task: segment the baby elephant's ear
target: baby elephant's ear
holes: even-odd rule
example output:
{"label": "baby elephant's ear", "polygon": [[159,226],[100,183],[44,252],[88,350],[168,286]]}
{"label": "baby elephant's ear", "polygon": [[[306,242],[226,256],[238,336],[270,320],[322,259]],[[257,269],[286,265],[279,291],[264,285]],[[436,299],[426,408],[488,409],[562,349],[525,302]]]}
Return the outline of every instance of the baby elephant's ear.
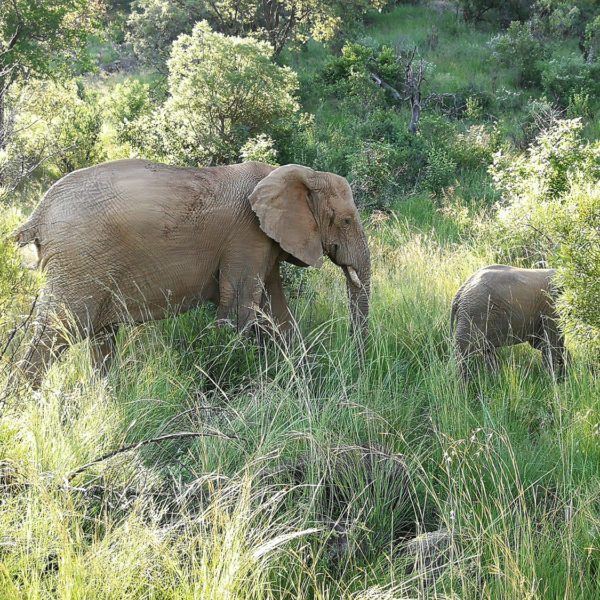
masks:
{"label": "baby elephant's ear", "polygon": [[315,217],[316,197],[322,177],[310,168],[298,165],[291,164],[277,168],[257,184],[249,198],[252,208],[258,217],[261,229],[270,237],[279,243],[282,248],[306,265],[321,267],[323,252],[319,227]]}

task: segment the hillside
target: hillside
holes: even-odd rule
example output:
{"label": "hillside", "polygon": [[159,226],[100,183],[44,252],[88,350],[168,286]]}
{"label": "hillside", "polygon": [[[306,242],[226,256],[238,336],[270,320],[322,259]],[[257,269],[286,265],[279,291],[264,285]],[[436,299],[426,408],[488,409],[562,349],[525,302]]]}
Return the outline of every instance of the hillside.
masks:
{"label": "hillside", "polygon": [[[594,598],[599,596],[600,383],[597,379],[594,320],[579,306],[595,306],[576,285],[581,280],[595,293],[592,267],[575,266],[573,246],[597,256],[586,215],[598,215],[599,134],[598,69],[580,57],[575,19],[564,30],[527,36],[526,26],[506,42],[508,23],[492,19],[473,24],[461,16],[454,2],[422,2],[372,11],[325,43],[289,44],[275,61],[297,73],[296,110],[284,105],[263,138],[241,125],[218,147],[223,157],[240,156],[283,164],[296,163],[339,174],[350,180],[371,250],[371,306],[366,357],[361,364],[350,336],[347,295],[341,271],[328,259],[321,269],[284,266],[282,279],[298,326],[292,345],[270,337],[262,342],[217,325],[214,306],[205,305],[173,318],[120,327],[115,361],[106,376],[92,368],[89,339],[71,339],[67,353],[50,367],[39,390],[7,388],[0,423],[0,598],[223,599]],[[18,84],[21,104],[15,123],[33,123],[0,154],[6,183],[20,161],[42,159],[40,139],[61,148],[0,196],[0,321],[3,389],[30,333],[29,311],[44,276],[24,268],[9,232],[26,218],[49,185],[70,170],[105,160],[141,156],[179,164],[198,164],[200,150],[178,128],[159,130],[178,121],[174,81],[136,59],[125,41],[127,6],[116,3],[110,17],[88,42],[95,65],[118,62],[113,71],[82,68],[78,77],[54,88],[46,80]],[[462,381],[451,344],[450,305],[459,286],[480,267],[498,262],[560,268],[570,308],[563,309],[571,362],[563,381],[546,372],[539,352],[523,344],[499,350],[499,373],[475,364],[470,382]],[[408,133],[412,107],[373,83],[370,73],[384,73],[391,88],[404,89],[406,63],[415,47],[414,69],[423,58],[422,110],[417,135]],[[578,230],[574,207],[590,206]],[[501,44],[522,49],[513,56]]]}

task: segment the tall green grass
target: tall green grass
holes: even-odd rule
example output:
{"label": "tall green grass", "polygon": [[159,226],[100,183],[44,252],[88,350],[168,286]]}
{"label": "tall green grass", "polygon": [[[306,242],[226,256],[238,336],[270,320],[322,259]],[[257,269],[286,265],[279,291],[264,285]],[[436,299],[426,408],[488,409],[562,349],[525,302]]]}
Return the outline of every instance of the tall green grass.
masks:
{"label": "tall green grass", "polygon": [[[370,342],[364,369],[359,369],[349,337],[345,289],[337,267],[305,272],[303,290],[293,301],[303,338],[287,348],[272,340],[262,344],[215,327],[213,311],[208,308],[157,323],[126,327],[120,332],[118,358],[106,379],[91,369],[87,341],[78,342],[50,369],[40,392],[12,395],[0,421],[0,598],[448,598],[590,598],[598,595],[597,564],[600,405],[598,384],[582,359],[576,359],[565,382],[557,384],[544,372],[539,354],[529,348],[506,349],[499,377],[481,370],[467,390],[460,385],[450,352],[449,313],[450,300],[463,279],[490,258],[486,248],[467,241],[444,241],[409,216],[368,225],[373,259],[373,292]],[[444,528],[452,534],[448,548],[430,561],[406,553],[406,542],[416,535]],[[204,435],[148,444],[101,461],[70,480],[75,469],[118,448],[177,431]]]}
{"label": "tall green grass", "polygon": [[[499,376],[480,369],[466,388],[460,382],[452,354],[448,312],[454,292],[473,271],[493,261],[494,252],[472,229],[491,193],[483,167],[466,178],[461,171],[456,191],[434,199],[423,193],[397,199],[395,214],[367,220],[373,265],[373,289],[369,345],[362,369],[350,341],[346,291],[339,269],[328,263],[320,270],[292,271],[288,291],[300,333],[290,346],[268,337],[264,344],[215,326],[213,308],[203,307],[179,317],[120,329],[116,360],[107,378],[92,370],[88,340],[75,340],[63,358],[51,367],[39,391],[12,390],[0,415],[0,599],[175,599],[396,600],[400,598],[529,599],[599,597],[600,519],[600,383],[583,356],[576,356],[565,381],[557,384],[544,370],[539,353],[526,346],[502,350]],[[439,4],[397,7],[385,14],[371,14],[363,35],[402,49],[417,45],[432,67],[427,84],[442,93],[472,86],[500,96],[502,134],[518,138],[528,93],[513,94],[511,72],[492,73],[486,44],[493,32],[465,26]],[[17,252],[7,236],[22,214],[4,208],[0,217],[0,338],[13,340],[0,360],[2,387],[27,336],[26,317],[41,280],[19,266]],[[304,52],[284,57],[310,83],[332,54],[321,45],[311,43]],[[307,90],[303,105],[334,132],[327,142],[334,147],[336,127],[349,127],[334,103],[324,102]],[[409,543],[415,536],[445,530],[446,546],[429,558],[409,552]],[[154,438],[181,432],[195,435],[142,444]],[[132,445],[73,476],[80,467]],[[122,75],[97,84],[105,90]]]}

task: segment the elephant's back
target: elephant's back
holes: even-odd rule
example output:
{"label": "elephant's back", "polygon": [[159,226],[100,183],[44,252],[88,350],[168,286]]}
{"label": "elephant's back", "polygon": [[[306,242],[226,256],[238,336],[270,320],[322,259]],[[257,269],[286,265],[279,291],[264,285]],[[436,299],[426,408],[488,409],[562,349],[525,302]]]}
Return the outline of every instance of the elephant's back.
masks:
{"label": "elephant's back", "polygon": [[532,326],[529,322],[530,316],[541,314],[542,307],[547,304],[546,299],[553,274],[553,269],[525,269],[504,265],[491,265],[476,272],[465,282],[459,291],[459,304],[456,310],[459,319],[465,318],[487,333],[489,340],[496,345],[504,345],[507,326],[516,338],[521,337],[524,331]]}
{"label": "elephant's back", "polygon": [[482,268],[471,276],[468,281],[471,287],[476,288],[481,287],[488,288],[490,293],[505,294],[509,289],[516,293],[520,291],[536,289],[540,291],[548,291],[555,272],[555,269],[532,269],[516,267],[508,265],[497,264]]}

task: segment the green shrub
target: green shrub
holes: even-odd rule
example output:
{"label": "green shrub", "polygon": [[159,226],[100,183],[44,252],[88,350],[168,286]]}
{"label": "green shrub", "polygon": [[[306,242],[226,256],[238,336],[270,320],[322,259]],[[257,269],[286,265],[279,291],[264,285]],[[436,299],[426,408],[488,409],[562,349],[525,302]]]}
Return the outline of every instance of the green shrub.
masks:
{"label": "green shrub", "polygon": [[588,142],[581,139],[581,121],[577,119],[558,121],[553,128],[541,135],[527,153],[521,156],[504,156],[500,153],[495,155],[493,165],[490,169],[497,187],[503,194],[503,202],[498,206],[493,222],[487,224],[487,232],[496,242],[499,260],[523,263],[528,266],[548,263],[560,267],[560,279],[564,293],[560,306],[563,321],[577,339],[587,344],[592,343],[600,350],[600,321],[597,310],[600,293],[599,249],[600,213],[600,142]]}
{"label": "green shrub", "polygon": [[384,209],[388,207],[399,189],[398,179],[401,171],[401,156],[395,146],[384,141],[367,141],[362,143],[358,152],[351,157],[351,169],[350,174],[355,200],[360,209]]}
{"label": "green shrub", "polygon": [[240,151],[240,158],[243,162],[256,161],[266,163],[273,165],[278,165],[277,160],[277,151],[273,139],[265,134],[260,134],[252,138],[249,138],[242,147]]}
{"label": "green shrub", "polygon": [[82,83],[72,80],[61,85],[50,81],[35,81],[20,89],[9,101],[9,110],[14,110],[14,132],[4,150],[3,164],[0,169],[6,171],[14,167],[25,172],[35,169],[39,170],[44,169],[53,179],[77,169],[89,166],[105,159],[106,155],[101,143],[102,113],[98,93],[85,89]]}
{"label": "green shrub", "polygon": [[541,75],[541,62],[548,52],[542,42],[533,35],[531,23],[524,23],[513,21],[506,32],[495,36],[489,43],[492,62],[499,66],[507,67],[515,70],[517,77],[517,84],[522,87],[532,87],[539,83]]}
{"label": "green shrub", "polygon": [[160,108],[138,120],[135,136],[139,151],[148,156],[152,156],[178,164],[195,165],[221,164],[238,160],[242,145],[251,137],[263,133],[276,135],[278,129],[288,129],[298,109],[294,95],[297,88],[297,75],[287,67],[280,67],[272,61],[273,50],[268,43],[246,38],[229,37],[212,31],[206,21],[196,24],[191,35],[181,35],[174,44],[168,64],[169,72],[169,97]]}
{"label": "green shrub", "polygon": [[585,38],[584,47],[586,55],[586,59],[593,63],[594,58],[596,61],[600,44],[600,14],[586,24],[585,31]]}
{"label": "green shrub", "polygon": [[546,94],[564,107],[568,105],[570,98],[576,94],[590,94],[593,98],[600,94],[600,63],[596,62],[592,63],[585,62],[580,54],[572,54],[565,57],[548,61],[544,66],[541,75],[542,86]]}
{"label": "green shrub", "polygon": [[529,2],[526,0],[455,0],[462,12],[463,18],[468,22],[478,22],[485,18],[506,23],[516,20],[522,20],[526,19],[529,13]]}
{"label": "green shrub", "polygon": [[425,168],[424,179],[423,183],[426,189],[433,194],[437,194],[441,192],[443,188],[453,183],[456,178],[457,165],[445,146],[433,146],[429,151],[427,164]]}
{"label": "green shrub", "polygon": [[452,158],[458,168],[478,169],[482,166],[490,166],[493,153],[498,143],[498,132],[497,128],[490,128],[483,125],[472,125],[463,133],[458,134],[451,150],[452,154]]}
{"label": "green shrub", "polygon": [[40,272],[27,270],[23,265],[23,257],[11,238],[11,233],[19,223],[23,221],[23,216],[20,211],[12,210],[5,210],[0,218],[0,337],[2,341],[0,345],[0,374],[4,375],[8,369],[12,369],[16,353],[23,337],[28,335],[32,324],[29,315],[32,301],[41,286],[42,278]]}
{"label": "green shrub", "polygon": [[349,91],[355,94],[359,94],[364,90],[360,87],[356,87],[356,80],[368,80],[368,88],[372,94],[375,87],[369,77],[372,73],[383,79],[388,85],[402,89],[403,85],[404,68],[400,59],[393,48],[384,45],[372,47],[357,43],[348,42],[342,48],[340,57],[334,57],[324,67],[321,74],[322,80],[333,89],[337,96],[342,97]]}
{"label": "green shrub", "polygon": [[149,97],[149,86],[136,79],[126,79],[123,83],[115,86],[110,95],[105,105],[105,113],[108,121],[114,126],[117,136],[117,140],[122,143],[135,143],[134,133],[136,129],[134,125],[135,121],[150,113],[153,107]]}
{"label": "green shrub", "polygon": [[590,105],[590,97],[589,93],[584,94],[582,91],[581,93],[575,93],[570,97],[568,106],[567,107],[567,118],[572,119],[578,118],[585,119],[589,119],[594,115]]}
{"label": "green shrub", "polygon": [[137,57],[147,64],[164,70],[164,65],[169,55],[171,45],[177,37],[183,33],[189,33],[194,23],[205,17],[205,9],[203,0],[187,0],[180,2],[173,0],[133,0],[130,13],[127,20],[127,40],[131,45]]}
{"label": "green shrub", "polygon": [[579,7],[573,1],[561,2],[556,2],[553,0],[537,0],[533,5],[532,25],[536,34],[551,38],[563,38],[567,36],[576,34],[576,30],[583,15]]}
{"label": "green shrub", "polygon": [[[559,268],[558,280],[564,291],[560,300],[559,307],[565,326],[575,339],[589,347],[595,352],[600,352],[600,313],[597,309],[600,305],[600,189],[598,185],[600,178],[600,169],[597,173],[596,185],[576,186],[565,201],[559,218],[555,217],[555,227],[560,243],[557,253],[557,261]],[[595,147],[600,168],[600,144]]]}
{"label": "green shrub", "polygon": [[350,76],[352,72],[365,70],[367,64],[374,59],[375,53],[374,49],[357,43],[348,42],[342,48],[340,58],[333,57],[324,67],[322,73],[323,80],[329,84],[335,84],[341,79],[346,79]]}
{"label": "green shrub", "polygon": [[522,119],[520,125],[520,131],[522,135],[518,145],[523,148],[527,147],[537,139],[541,134],[555,126],[558,121],[564,118],[564,111],[561,107],[550,101],[544,95],[540,98],[536,98],[530,99],[524,107]]}

